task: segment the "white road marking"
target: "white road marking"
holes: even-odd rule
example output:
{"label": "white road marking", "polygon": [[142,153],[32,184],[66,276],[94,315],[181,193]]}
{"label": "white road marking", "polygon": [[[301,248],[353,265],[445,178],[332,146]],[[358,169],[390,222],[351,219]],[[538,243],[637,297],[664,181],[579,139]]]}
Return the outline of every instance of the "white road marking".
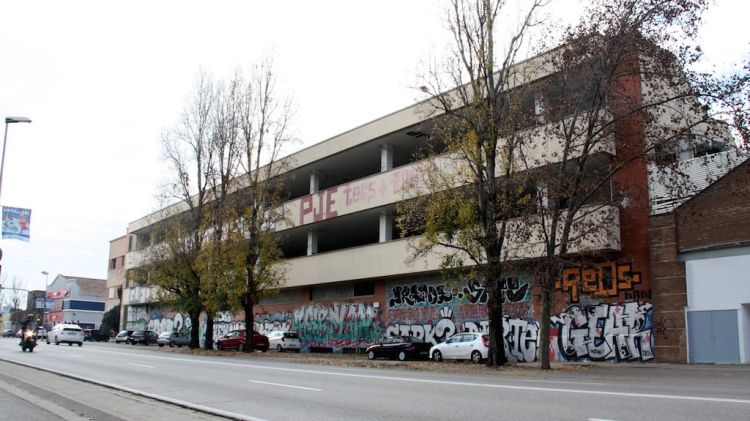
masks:
{"label": "white road marking", "polygon": [[250,380],[249,382],[253,383],[271,385],[275,386],[291,388],[307,390],[312,391],[318,391],[318,392],[322,391],[322,389],[312,388],[299,386],[282,384],[267,382],[262,381]]}
{"label": "white road marking", "polygon": [[134,363],[128,363],[128,365],[139,367],[148,368],[152,369],[156,367],[153,366],[145,365]]}
{"label": "white road marking", "polygon": [[[572,381],[552,380],[548,380],[526,379],[518,379],[524,382],[528,382],[549,383],[558,383],[576,385],[591,385],[600,386],[605,385],[605,383],[597,382],[582,382]],[[602,420],[605,421],[607,420]]]}
{"label": "white road marking", "polygon": [[[181,358],[141,354],[137,357],[174,361],[185,363],[200,363],[210,365],[261,369],[275,371],[303,373],[357,378],[432,384],[437,384],[453,386],[482,387],[500,389],[579,394],[643,398],[671,400],[680,400],[739,404],[750,405],[750,400],[744,399],[675,395],[599,391],[598,390],[570,389],[519,386],[485,383],[478,383],[420,379],[348,373],[329,371],[264,366],[255,364],[245,364],[206,360],[202,358]],[[127,355],[132,358],[135,354],[115,351],[109,351],[87,348],[93,352]]]}
{"label": "white road marking", "polygon": [[83,356],[77,355],[66,355],[66,357],[73,358],[83,358]]}
{"label": "white road marking", "polygon": [[618,421],[616,420],[604,419],[594,418],[590,418],[586,421]]}

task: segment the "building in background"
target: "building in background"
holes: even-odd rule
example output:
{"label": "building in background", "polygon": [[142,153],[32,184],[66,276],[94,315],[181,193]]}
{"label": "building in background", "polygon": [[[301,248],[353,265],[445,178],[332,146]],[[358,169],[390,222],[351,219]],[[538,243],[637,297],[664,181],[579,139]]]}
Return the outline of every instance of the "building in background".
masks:
{"label": "building in background", "polygon": [[58,275],[47,288],[47,298],[52,301],[52,308],[47,312],[45,325],[52,326],[58,323],[68,323],[77,324],[84,328],[97,329],[101,323],[104,314],[107,280],[77,277],[64,275]]}
{"label": "building in background", "polygon": [[125,270],[127,254],[132,249],[135,238],[130,235],[125,235],[110,242],[109,258],[106,285],[106,291],[105,312],[115,307],[120,306],[120,321],[124,320],[123,316],[124,308],[122,305],[123,286],[125,282]]}

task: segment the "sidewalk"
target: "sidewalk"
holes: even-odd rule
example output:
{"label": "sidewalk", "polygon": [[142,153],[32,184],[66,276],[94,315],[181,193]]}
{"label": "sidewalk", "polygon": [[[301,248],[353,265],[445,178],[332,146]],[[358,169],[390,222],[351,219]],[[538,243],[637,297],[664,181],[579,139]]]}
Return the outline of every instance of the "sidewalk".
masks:
{"label": "sidewalk", "polygon": [[77,421],[82,420],[182,420],[190,421],[225,420],[228,418],[217,417],[178,406],[168,404],[129,393],[104,387],[12,363],[0,361],[0,393],[5,392],[16,396],[65,420]]}

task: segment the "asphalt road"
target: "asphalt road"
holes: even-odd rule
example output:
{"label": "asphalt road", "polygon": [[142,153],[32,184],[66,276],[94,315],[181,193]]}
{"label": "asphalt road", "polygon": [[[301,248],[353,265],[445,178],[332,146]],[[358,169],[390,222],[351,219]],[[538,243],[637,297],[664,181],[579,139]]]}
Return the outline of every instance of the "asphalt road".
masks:
{"label": "asphalt road", "polygon": [[[262,358],[202,357],[163,352],[154,347],[86,343],[83,347],[41,344],[34,353],[21,353],[16,340],[0,340],[0,359],[28,364],[193,404],[241,415],[249,419],[278,420],[382,420],[386,419],[441,420],[451,419],[532,420],[749,420],[750,414],[750,369],[729,370],[730,376],[714,376],[710,367],[703,371],[690,367],[674,378],[657,375],[607,377],[605,369],[596,377],[565,373],[545,375],[462,374],[400,369],[345,368],[285,361],[281,359]],[[647,373],[649,369],[639,366],[633,368]]]}

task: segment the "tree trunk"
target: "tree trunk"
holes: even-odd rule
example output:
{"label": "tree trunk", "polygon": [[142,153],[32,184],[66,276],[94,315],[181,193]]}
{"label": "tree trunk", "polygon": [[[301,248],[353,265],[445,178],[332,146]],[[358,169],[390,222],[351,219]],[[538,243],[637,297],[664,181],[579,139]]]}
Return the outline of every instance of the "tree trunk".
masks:
{"label": "tree trunk", "polygon": [[[540,369],[545,370],[550,370],[549,354],[550,332],[551,302],[551,296],[550,289],[546,286],[550,285],[550,280],[546,278],[543,286],[541,289],[541,307],[540,332],[538,342],[540,349],[539,355],[540,361]],[[542,276],[548,277],[552,276],[552,273],[546,273]],[[554,285],[554,281],[552,281],[552,285]]]}
{"label": "tree trunk", "polygon": [[199,318],[200,316],[200,311],[190,310],[188,313],[191,319],[191,334],[190,349],[200,349],[200,328],[199,330],[200,322]]}
{"label": "tree trunk", "polygon": [[244,306],[245,316],[244,316],[247,339],[247,343],[244,352],[252,352],[254,348],[253,334],[254,330],[253,309],[254,305],[252,298],[248,296],[244,302]]}
{"label": "tree trunk", "polygon": [[505,346],[503,324],[503,310],[502,301],[500,296],[501,292],[498,286],[501,273],[499,267],[490,268],[490,279],[486,281],[486,287],[488,295],[488,301],[487,303],[489,316],[490,350],[490,354],[487,362],[488,366],[503,366],[507,361],[507,357],[505,351]]}
{"label": "tree trunk", "polygon": [[212,350],[214,348],[213,333],[213,316],[210,311],[206,311],[206,325],[205,336],[204,349],[208,350]]}

